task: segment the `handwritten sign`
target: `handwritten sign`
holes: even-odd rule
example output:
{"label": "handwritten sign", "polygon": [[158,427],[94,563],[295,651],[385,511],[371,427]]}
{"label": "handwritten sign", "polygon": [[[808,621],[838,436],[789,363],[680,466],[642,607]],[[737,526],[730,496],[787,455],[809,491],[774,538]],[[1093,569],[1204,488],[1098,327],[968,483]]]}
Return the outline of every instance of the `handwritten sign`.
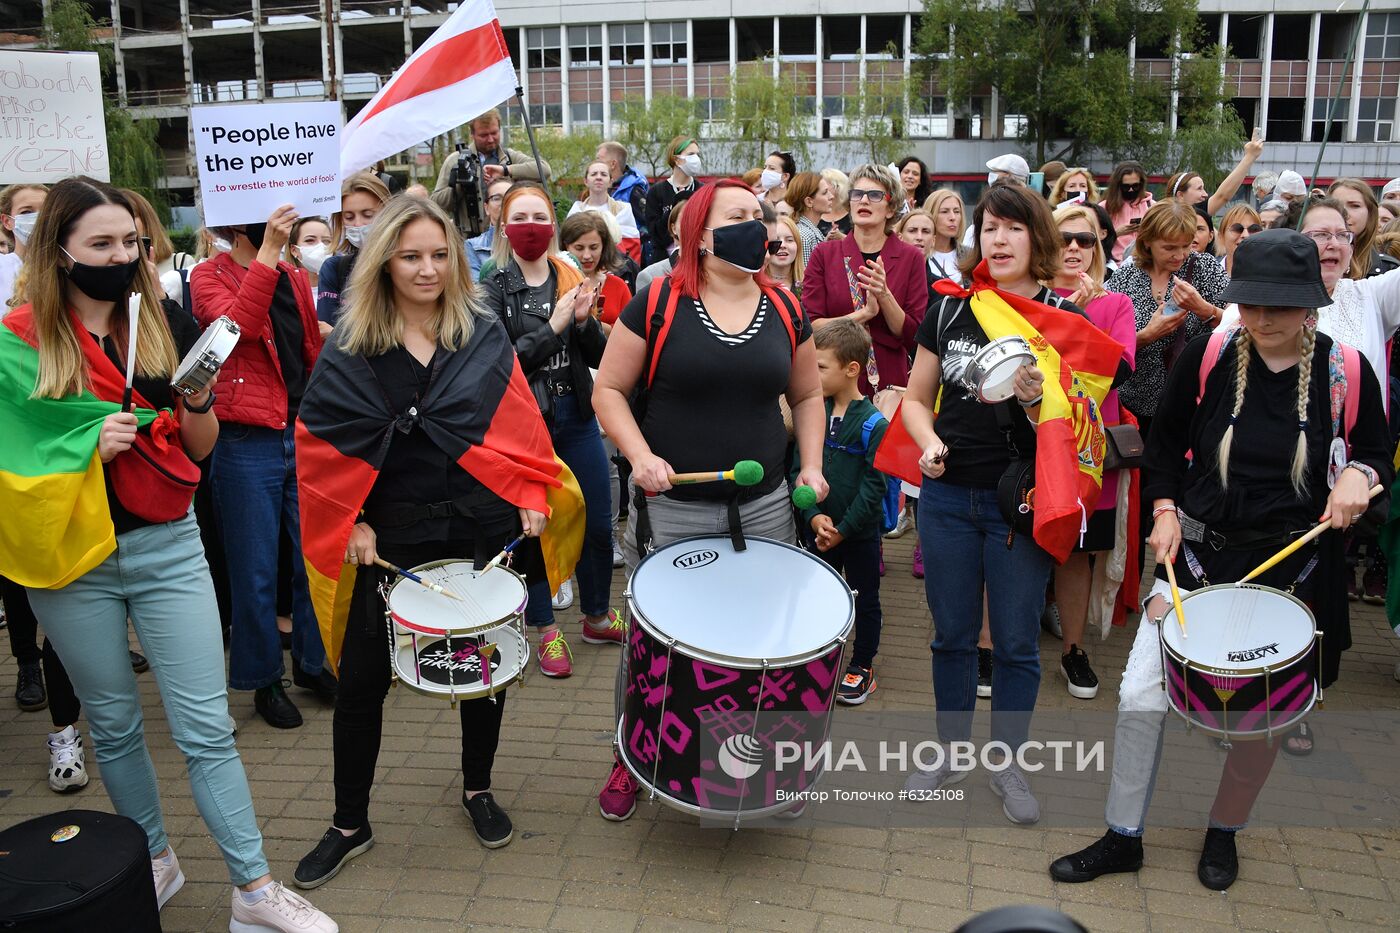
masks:
{"label": "handwritten sign", "polygon": [[340,209],[339,164],[340,105],[334,101],[199,107],[192,108],[196,161],[203,201],[205,223],[210,226],[264,221],[279,205],[291,203],[303,216],[330,215]]}
{"label": "handwritten sign", "polygon": [[104,118],[99,59],[96,53],[19,51],[0,49],[0,185],[15,183],[50,183],[75,175],[85,175],[104,181],[111,180]]}

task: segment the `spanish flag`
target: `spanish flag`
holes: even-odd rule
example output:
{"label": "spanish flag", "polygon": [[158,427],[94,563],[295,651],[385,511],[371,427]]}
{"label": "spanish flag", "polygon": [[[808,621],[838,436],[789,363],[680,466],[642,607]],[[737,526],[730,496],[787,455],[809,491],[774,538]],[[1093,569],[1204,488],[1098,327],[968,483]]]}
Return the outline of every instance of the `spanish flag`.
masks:
{"label": "spanish flag", "polygon": [[328,340],[309,382],[296,425],[297,466],[303,552],[310,591],[330,663],[337,670],[356,570],[343,560],[353,526],[376,479],[395,432],[417,422],[435,444],[492,491],[515,506],[542,512],[550,518],[541,543],[552,592],[571,576],[581,552],[584,528],[583,498],[575,477],[555,454],[550,436],[503,327],[497,320],[479,320],[468,345],[450,354],[439,368],[424,399],[408,413],[390,411],[366,358],[346,353]]}
{"label": "spanish flag", "polygon": [[[113,552],[117,543],[108,505],[103,466],[96,450],[103,419],[119,410],[124,384],[120,373],[79,325],[78,331],[87,363],[88,389],[60,399],[32,399],[38,372],[38,341],[30,307],[24,304],[0,321],[0,420],[4,437],[0,452],[0,573],[26,587],[60,589],[97,566]],[[137,406],[134,411],[141,427],[160,419],[168,434],[174,424],[168,413]]]}

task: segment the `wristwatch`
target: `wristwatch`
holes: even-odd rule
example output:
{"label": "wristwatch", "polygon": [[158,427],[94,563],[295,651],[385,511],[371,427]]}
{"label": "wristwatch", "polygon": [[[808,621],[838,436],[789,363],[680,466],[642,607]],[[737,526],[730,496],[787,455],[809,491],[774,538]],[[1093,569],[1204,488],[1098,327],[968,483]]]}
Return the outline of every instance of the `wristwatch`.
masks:
{"label": "wristwatch", "polygon": [[211,389],[208,397],[205,403],[199,407],[195,407],[190,405],[188,397],[182,398],[182,403],[187,412],[195,414],[204,414],[209,412],[213,407],[216,397],[216,393]]}

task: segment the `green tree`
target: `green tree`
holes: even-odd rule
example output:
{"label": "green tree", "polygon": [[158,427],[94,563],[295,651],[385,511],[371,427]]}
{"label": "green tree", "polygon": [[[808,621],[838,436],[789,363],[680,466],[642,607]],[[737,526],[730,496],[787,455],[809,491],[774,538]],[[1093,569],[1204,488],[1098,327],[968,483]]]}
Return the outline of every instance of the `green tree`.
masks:
{"label": "green tree", "polygon": [[741,64],[729,83],[730,108],[726,128],[738,142],[734,149],[734,158],[751,168],[761,165],[769,152],[779,148],[791,152],[799,164],[810,163],[810,151],[807,144],[809,116],[804,110],[802,89],[794,79],[786,75],[773,78],[771,61],[760,60]]}
{"label": "green tree", "polygon": [[915,78],[885,76],[878,79],[870,78],[862,83],[857,93],[843,98],[843,118],[840,132],[832,135],[857,141],[861,149],[860,159],[877,164],[886,164],[902,156],[908,148],[905,116],[918,91],[919,81]]}
{"label": "green tree", "polygon": [[629,151],[629,160],[635,163],[649,165],[653,176],[665,173],[668,169],[666,162],[668,145],[671,139],[680,136],[694,138],[699,136],[700,122],[694,104],[690,99],[672,94],[654,95],[649,104],[642,95],[628,96],[613,106],[612,117],[617,138]]}
{"label": "green tree", "polygon": [[1224,99],[1220,78],[1227,54],[1227,49],[1217,46],[1181,64],[1179,83],[1179,128],[1171,143],[1168,162],[1178,171],[1188,168],[1201,174],[1207,190],[1214,190],[1236,161],[1242,140],[1249,137],[1251,129],[1244,126],[1237,112]]}
{"label": "green tree", "polygon": [[165,225],[171,221],[167,191],[161,185],[165,175],[163,159],[157,140],[158,125],[154,119],[136,120],[113,100],[115,89],[112,46],[94,41],[97,25],[85,0],[52,0],[44,26],[44,35],[39,47],[54,50],[94,52],[99,55],[104,83],[109,91],[104,96],[104,116],[111,181],[113,185],[137,191],[150,201]]}
{"label": "green tree", "polygon": [[[541,157],[550,164],[552,175],[549,186],[557,207],[562,204],[566,211],[579,196],[586,167],[593,159],[602,140],[601,132],[596,129],[577,129],[567,134],[559,127],[536,128],[535,135]],[[524,144],[522,149],[528,153],[528,139],[522,130],[515,140]]]}

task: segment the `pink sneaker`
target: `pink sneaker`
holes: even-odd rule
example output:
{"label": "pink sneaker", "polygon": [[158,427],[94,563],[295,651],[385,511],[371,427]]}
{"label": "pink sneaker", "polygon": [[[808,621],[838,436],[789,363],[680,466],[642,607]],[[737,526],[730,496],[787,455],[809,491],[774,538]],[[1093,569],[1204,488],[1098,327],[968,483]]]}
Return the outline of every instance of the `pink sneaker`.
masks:
{"label": "pink sneaker", "polygon": [[640,788],[628,770],[620,762],[616,762],[599,796],[599,809],[603,818],[612,821],[625,821],[634,813]]}
{"label": "pink sneaker", "polygon": [[924,562],[921,548],[921,544],[916,544],[913,555],[912,576],[918,579],[923,579],[925,575]]}
{"label": "pink sneaker", "polygon": [[565,678],[572,675],[571,652],[561,632],[555,631],[542,641],[536,651],[541,673],[548,677]]}
{"label": "pink sneaker", "polygon": [[616,609],[609,609],[602,622],[596,627],[586,619],[582,620],[582,637],[585,642],[591,644],[621,644],[625,638],[625,625]]}

